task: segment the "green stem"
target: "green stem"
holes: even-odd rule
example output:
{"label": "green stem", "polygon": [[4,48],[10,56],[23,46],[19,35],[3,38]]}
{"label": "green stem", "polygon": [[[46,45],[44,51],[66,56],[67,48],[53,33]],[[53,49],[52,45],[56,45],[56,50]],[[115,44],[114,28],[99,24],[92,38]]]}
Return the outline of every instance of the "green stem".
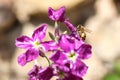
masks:
{"label": "green stem", "polygon": [[55,23],[55,29],[58,29],[58,24],[56,20]]}
{"label": "green stem", "polygon": [[58,42],[59,32],[59,28],[58,23],[59,22],[55,21],[55,41]]}
{"label": "green stem", "polygon": [[50,62],[48,58],[45,54],[43,50],[40,48],[39,49],[40,53],[38,54],[42,57],[45,57],[48,62],[48,63],[50,67]]}
{"label": "green stem", "polygon": [[51,65],[50,62],[50,61],[46,55],[45,57],[48,62],[49,66]]}
{"label": "green stem", "polygon": [[55,23],[55,37],[58,37],[59,33],[59,28],[57,20]]}

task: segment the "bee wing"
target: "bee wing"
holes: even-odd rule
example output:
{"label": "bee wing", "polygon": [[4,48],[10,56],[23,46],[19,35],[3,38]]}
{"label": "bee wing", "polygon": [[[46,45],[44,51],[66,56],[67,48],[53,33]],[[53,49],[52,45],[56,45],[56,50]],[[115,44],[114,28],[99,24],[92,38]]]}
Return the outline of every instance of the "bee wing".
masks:
{"label": "bee wing", "polygon": [[93,31],[87,28],[84,29],[84,30],[89,33],[90,33],[92,32]]}
{"label": "bee wing", "polygon": [[83,26],[80,26],[81,28],[82,29],[86,32],[90,33],[93,32],[89,29]]}
{"label": "bee wing", "polygon": [[77,28],[78,31],[84,31],[89,33],[93,32],[91,30],[81,25],[78,25]]}

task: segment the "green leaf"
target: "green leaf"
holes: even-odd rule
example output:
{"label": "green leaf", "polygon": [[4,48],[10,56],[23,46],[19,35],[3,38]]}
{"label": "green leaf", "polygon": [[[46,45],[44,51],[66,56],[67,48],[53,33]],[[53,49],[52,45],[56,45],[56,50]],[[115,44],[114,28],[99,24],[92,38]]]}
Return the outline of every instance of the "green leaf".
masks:
{"label": "green leaf", "polygon": [[55,36],[50,32],[48,32],[51,39],[54,40],[55,40]]}

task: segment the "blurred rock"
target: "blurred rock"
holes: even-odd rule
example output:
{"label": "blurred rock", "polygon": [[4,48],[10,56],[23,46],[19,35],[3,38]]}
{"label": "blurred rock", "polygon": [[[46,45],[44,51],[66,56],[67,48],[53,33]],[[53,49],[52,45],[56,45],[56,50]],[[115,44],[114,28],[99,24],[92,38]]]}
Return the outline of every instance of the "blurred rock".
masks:
{"label": "blurred rock", "polygon": [[114,0],[115,5],[119,14],[120,14],[120,0]]}
{"label": "blurred rock", "polygon": [[5,32],[0,34],[0,56],[3,61],[7,61],[10,62],[14,53],[15,48],[14,41],[15,43],[15,39],[21,32],[21,27],[18,26],[18,23],[17,25],[13,25],[10,29],[10,30],[5,31]]}
{"label": "blurred rock", "polygon": [[13,2],[13,0],[0,0],[0,6],[6,6],[10,8],[12,6]]}
{"label": "blurred rock", "polygon": [[[9,74],[7,73],[10,73],[10,63],[9,63],[5,61],[1,60],[1,55],[0,58],[0,65],[1,63],[0,68],[1,66],[0,71],[0,79],[3,80],[9,80]],[[0,54],[1,54],[1,53],[0,52]]]}
{"label": "blurred rock", "polygon": [[98,0],[97,2],[96,0],[95,9],[96,7],[96,12],[97,16],[101,19],[102,18],[103,19],[104,17],[105,20],[115,18],[113,17],[117,16],[117,10],[113,1],[114,0]]}
{"label": "blurred rock", "polygon": [[66,14],[67,17],[71,19],[69,20],[76,26],[80,25],[78,24],[84,25],[86,21],[89,17],[94,16],[96,12],[95,9],[94,5],[95,5],[96,0],[88,0],[85,2],[83,2],[77,5],[71,9],[67,9]]}
{"label": "blurred rock", "polygon": [[16,19],[14,14],[10,8],[2,6],[1,8],[0,6],[0,33],[2,33],[6,31],[11,28],[14,23]]}
{"label": "blurred rock", "polygon": [[108,72],[108,70],[104,65],[100,59],[95,55],[97,54],[92,53],[92,57],[88,60],[85,60],[86,63],[88,67],[88,71],[84,78],[84,80],[102,80],[103,76]]}
{"label": "blurred rock", "polygon": [[8,29],[10,29],[11,25],[13,24],[15,20],[15,16],[13,12],[12,13],[12,8],[13,0],[0,0],[0,34]]}
{"label": "blurred rock", "polygon": [[92,44],[93,48],[93,52],[99,56],[103,61],[110,62],[114,61],[115,58],[119,55],[120,55],[120,40],[119,42],[120,38],[120,26],[119,28],[120,24],[120,16],[117,16],[118,14],[114,4],[113,5],[113,0],[99,0],[96,2],[96,6],[97,14],[93,17],[92,17],[86,22],[86,26],[88,26],[88,28],[92,30],[92,32],[88,37],[89,42]]}
{"label": "blurred rock", "polygon": [[61,7],[62,6],[66,6],[67,9],[70,9],[76,6],[77,5],[82,5],[83,1],[85,3],[92,1],[93,0],[79,0],[71,1],[67,0],[61,1],[63,0],[56,0],[58,1],[54,0],[50,1],[51,0],[44,0],[38,1],[40,0],[33,0],[35,1],[31,0],[15,0],[14,3],[14,9],[18,19],[22,22],[25,22],[29,20],[31,14],[32,15],[36,13],[47,13],[48,7],[54,7],[52,8],[57,9]]}

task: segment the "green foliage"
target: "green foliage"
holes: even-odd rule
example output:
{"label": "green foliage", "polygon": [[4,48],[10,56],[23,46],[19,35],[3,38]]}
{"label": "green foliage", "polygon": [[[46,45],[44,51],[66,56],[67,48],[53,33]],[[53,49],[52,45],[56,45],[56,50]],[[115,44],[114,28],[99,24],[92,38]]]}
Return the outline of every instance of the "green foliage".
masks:
{"label": "green foliage", "polygon": [[120,60],[119,60],[115,62],[114,65],[114,69],[116,73],[120,76]]}
{"label": "green foliage", "polygon": [[117,74],[113,73],[109,73],[111,74],[107,74],[104,78],[103,80],[120,80],[120,78]]}
{"label": "green foliage", "polygon": [[120,80],[120,60],[116,60],[113,64],[113,72],[111,72],[106,75],[103,80]]}

